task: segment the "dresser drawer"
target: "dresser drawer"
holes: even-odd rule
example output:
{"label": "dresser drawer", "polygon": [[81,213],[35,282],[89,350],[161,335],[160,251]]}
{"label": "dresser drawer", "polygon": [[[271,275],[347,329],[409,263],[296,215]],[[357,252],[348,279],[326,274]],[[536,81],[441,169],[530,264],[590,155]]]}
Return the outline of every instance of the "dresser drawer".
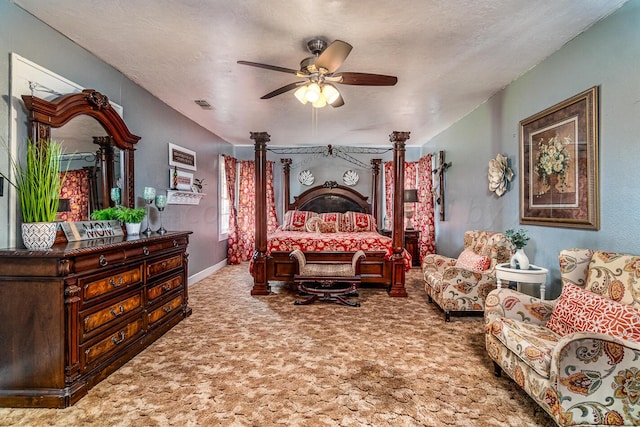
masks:
{"label": "dresser drawer", "polygon": [[98,278],[94,277],[84,278],[79,280],[79,284],[83,291],[83,300],[86,302],[96,298],[120,291],[127,287],[142,283],[142,264],[126,269]]}
{"label": "dresser drawer", "polygon": [[129,294],[124,296],[117,301],[110,303],[106,306],[92,311],[81,313],[81,340],[85,340],[88,335],[100,328],[107,327],[125,317],[133,313],[142,309],[143,305],[143,290],[141,288],[133,294]]}
{"label": "dresser drawer", "polygon": [[129,322],[123,325],[115,332],[110,334],[94,343],[81,345],[80,347],[82,358],[82,367],[85,369],[123,348],[136,339],[140,337],[145,333],[144,324],[144,320],[141,316],[133,319]]}
{"label": "dresser drawer", "polygon": [[163,304],[158,308],[149,312],[148,315],[148,323],[150,327],[160,322],[169,318],[174,315],[181,310],[182,305],[184,300],[182,293],[168,302]]}
{"label": "dresser drawer", "polygon": [[131,259],[157,255],[164,252],[168,249],[175,248],[186,247],[187,243],[187,239],[183,237],[170,240],[150,243],[146,245],[129,248],[125,250],[127,260]]}
{"label": "dresser drawer", "polygon": [[82,256],[78,256],[75,260],[75,272],[79,273],[96,269],[113,268],[114,265],[118,265],[123,263],[125,259],[125,251],[121,249],[117,249],[119,250],[105,251],[99,254],[94,254]]}
{"label": "dresser drawer", "polygon": [[157,302],[159,298],[183,286],[183,277],[182,272],[181,274],[174,276],[168,278],[157,283],[152,285],[148,285],[147,294],[147,304],[152,305]]}
{"label": "dresser drawer", "polygon": [[183,254],[181,253],[176,254],[176,255],[162,259],[148,262],[147,265],[147,281],[154,277],[175,269],[183,267]]}

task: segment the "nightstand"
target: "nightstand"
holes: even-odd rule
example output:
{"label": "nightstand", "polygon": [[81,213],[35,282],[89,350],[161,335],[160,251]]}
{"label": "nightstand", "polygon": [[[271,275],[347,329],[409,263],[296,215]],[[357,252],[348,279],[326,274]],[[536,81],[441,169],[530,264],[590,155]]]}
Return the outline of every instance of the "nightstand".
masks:
{"label": "nightstand", "polygon": [[[416,229],[404,229],[404,246],[407,251],[411,254],[412,258],[412,266],[416,267],[420,267],[419,239],[420,235],[420,231]],[[392,230],[379,230],[380,234],[388,237],[392,236]]]}

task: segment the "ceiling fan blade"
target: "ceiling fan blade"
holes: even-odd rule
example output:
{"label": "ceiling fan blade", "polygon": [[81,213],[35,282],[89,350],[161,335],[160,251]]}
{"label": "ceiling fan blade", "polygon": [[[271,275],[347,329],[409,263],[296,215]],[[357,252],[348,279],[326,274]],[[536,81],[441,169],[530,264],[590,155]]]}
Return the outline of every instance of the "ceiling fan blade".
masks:
{"label": "ceiling fan blade", "polygon": [[276,71],[283,72],[291,74],[297,74],[298,70],[276,66],[265,64],[255,62],[245,61],[237,61],[238,64],[246,65]]}
{"label": "ceiling fan blade", "polygon": [[327,73],[333,73],[340,67],[349,54],[352,49],[352,45],[340,40],[334,40],[318,57],[315,64],[317,69],[323,68],[327,70]]}
{"label": "ceiling fan blade", "polygon": [[297,82],[291,83],[287,85],[277,89],[261,97],[260,99],[269,99],[289,91],[307,83],[306,81],[299,81],[301,82]]}
{"label": "ceiling fan blade", "polygon": [[375,74],[351,72],[343,72],[336,75],[335,77],[343,77],[338,83],[350,85],[379,86],[394,86],[397,82],[397,77],[393,76]]}
{"label": "ceiling fan blade", "polygon": [[332,103],[328,105],[330,105],[335,108],[340,107],[344,105],[344,100],[340,94],[339,93],[338,98]]}

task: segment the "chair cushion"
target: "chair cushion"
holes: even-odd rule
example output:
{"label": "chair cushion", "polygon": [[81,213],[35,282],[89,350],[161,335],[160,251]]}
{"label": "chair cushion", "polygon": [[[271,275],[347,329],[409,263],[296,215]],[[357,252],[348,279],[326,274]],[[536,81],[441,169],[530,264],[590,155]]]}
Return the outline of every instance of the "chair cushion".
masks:
{"label": "chair cushion", "polygon": [[490,333],[526,364],[543,377],[549,378],[551,358],[552,352],[560,338],[558,334],[548,329],[543,325],[537,325],[506,318],[498,318],[488,326]]}
{"label": "chair cushion", "polygon": [[304,268],[300,272],[299,276],[310,277],[355,277],[355,272],[351,263],[336,263],[338,264],[330,263],[307,263]]}
{"label": "chair cushion", "polygon": [[489,268],[491,261],[488,256],[479,255],[475,253],[470,249],[465,249],[456,260],[455,266],[458,267],[477,272],[481,272]]}
{"label": "chair cushion", "polygon": [[574,285],[565,281],[562,293],[548,322],[547,327],[562,336],[576,332],[596,332],[618,337],[640,343],[640,311],[628,305],[617,302]]}
{"label": "chair cushion", "polygon": [[623,254],[599,251],[595,251],[591,259],[588,272],[585,289],[615,301],[630,305],[640,310],[640,299],[636,298],[640,290],[640,257]]}

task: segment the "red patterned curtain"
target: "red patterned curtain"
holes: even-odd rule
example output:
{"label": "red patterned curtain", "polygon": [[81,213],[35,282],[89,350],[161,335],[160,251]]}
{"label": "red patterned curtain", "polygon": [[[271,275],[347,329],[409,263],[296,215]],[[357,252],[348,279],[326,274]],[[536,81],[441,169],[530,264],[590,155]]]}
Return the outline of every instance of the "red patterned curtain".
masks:
{"label": "red patterned curtain", "polygon": [[[240,161],[238,204],[237,211],[232,207],[230,222],[228,260],[228,264],[236,264],[242,261],[247,261],[252,258],[255,246],[255,161]],[[266,175],[267,197],[267,232],[275,231],[278,225],[276,213],[273,180],[273,161],[268,161]],[[235,230],[233,241],[231,235],[233,221]],[[234,184],[235,182],[235,167],[234,169]],[[229,184],[229,174],[227,180]]]}
{"label": "red patterned curtain", "polygon": [[390,228],[393,223],[393,201],[394,175],[393,162],[384,162],[385,194],[385,215],[389,222]]}
{"label": "red patterned curtain", "polygon": [[273,181],[273,175],[274,161],[267,161],[267,174],[266,178],[267,196],[267,232],[270,233],[275,232],[278,226],[278,222],[275,204],[275,195]]}
{"label": "red patterned curtain", "polygon": [[[393,223],[391,220],[393,217],[393,201],[394,177],[393,162],[386,162],[384,165],[385,189],[385,205],[386,217]],[[416,189],[417,162],[405,162],[404,189]]]}
{"label": "red patterned curtain", "polygon": [[419,201],[416,205],[415,223],[417,228],[421,231],[419,245],[421,262],[425,254],[435,254],[435,216],[434,199],[432,193],[433,189],[432,156],[433,155],[429,154],[419,159],[417,167],[418,197]]}
{"label": "red patterned curtain", "polygon": [[224,155],[224,164],[226,179],[227,191],[230,203],[230,207],[228,239],[228,251],[227,260],[228,264],[239,264],[242,258],[240,249],[238,246],[238,240],[237,213],[235,205],[235,194],[237,163],[237,159]]}
{"label": "red patterned curtain", "polygon": [[70,211],[64,212],[60,212],[55,220],[64,221],[85,221],[89,219],[88,211],[89,201],[89,183],[88,170],[83,169],[77,170],[70,170],[66,172],[66,177],[60,191],[60,199],[69,199]]}
{"label": "red patterned curtain", "polygon": [[[416,205],[415,215],[413,219],[414,227],[421,231],[419,244],[420,248],[420,255],[421,261],[425,254],[435,253],[435,238],[434,205],[432,193],[433,186],[432,179],[432,154],[423,157],[417,162],[405,162],[405,177],[404,188],[409,190],[417,187],[419,201]],[[393,216],[393,190],[394,186],[393,173],[393,162],[386,162],[384,165],[385,187],[385,205],[386,215],[390,220]]]}

